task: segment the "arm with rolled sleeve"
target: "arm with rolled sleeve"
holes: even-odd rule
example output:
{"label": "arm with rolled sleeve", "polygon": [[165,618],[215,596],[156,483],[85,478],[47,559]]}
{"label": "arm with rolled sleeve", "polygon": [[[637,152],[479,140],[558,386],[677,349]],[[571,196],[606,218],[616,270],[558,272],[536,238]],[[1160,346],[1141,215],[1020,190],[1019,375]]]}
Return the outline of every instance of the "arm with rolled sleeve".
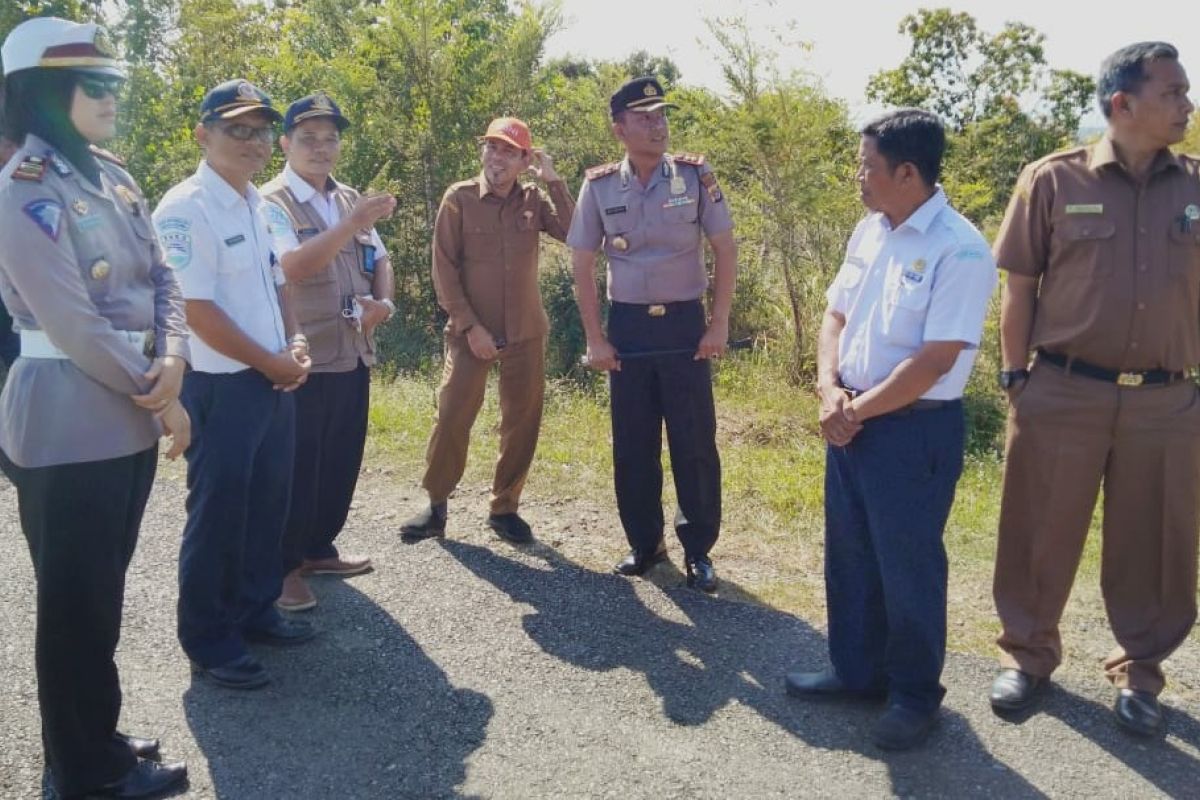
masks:
{"label": "arm with rolled sleeve", "polygon": [[[100,314],[93,303],[81,276],[77,257],[70,238],[65,229],[65,217],[60,223],[60,234],[55,241],[24,212],[0,216],[0,240],[8,247],[22,247],[24,263],[30,268],[6,270],[8,279],[27,306],[40,327],[56,347],[63,351],[77,368],[116,393],[133,396],[145,392],[150,385],[144,374],[150,361],[120,333],[115,330],[109,320]],[[60,198],[49,195],[40,199],[32,195],[20,199],[27,204],[42,199],[58,204],[64,216],[68,212]]]}
{"label": "arm with rolled sleeve", "polygon": [[480,323],[465,294],[461,272],[463,251],[462,232],[462,210],[451,189],[444,196],[436,218],[432,254],[432,275],[435,291],[440,305],[449,314],[452,330],[459,335],[466,330]]}

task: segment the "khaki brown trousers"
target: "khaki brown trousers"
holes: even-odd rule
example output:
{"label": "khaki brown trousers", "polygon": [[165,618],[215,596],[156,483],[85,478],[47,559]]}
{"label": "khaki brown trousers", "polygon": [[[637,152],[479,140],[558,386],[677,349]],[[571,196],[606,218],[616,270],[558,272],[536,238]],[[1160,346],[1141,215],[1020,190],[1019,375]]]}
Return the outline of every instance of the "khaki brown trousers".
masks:
{"label": "khaki brown trousers", "polygon": [[[508,344],[495,360],[499,365],[500,446],[494,474],[490,510],[492,514],[515,513],[537,445],[544,400],[544,380],[545,336]],[[428,444],[426,458],[427,467],[422,483],[433,503],[444,502],[457,485],[465,469],[471,429],[483,402],[487,379],[493,363],[475,358],[464,336],[446,333],[443,377],[437,400],[437,419]]]}
{"label": "khaki brown trousers", "polygon": [[998,640],[1002,664],[1038,676],[1049,676],[1062,660],[1058,624],[1073,583],[1100,488],[1104,487],[1101,588],[1117,647],[1103,665],[1114,686],[1159,693],[1165,684],[1160,664],[1185,640],[1196,618],[1197,532],[1200,522],[1200,392],[1189,380],[1166,386],[1123,387],[1067,372],[1043,362],[1037,364],[1011,410],[993,593],[1003,630]]}

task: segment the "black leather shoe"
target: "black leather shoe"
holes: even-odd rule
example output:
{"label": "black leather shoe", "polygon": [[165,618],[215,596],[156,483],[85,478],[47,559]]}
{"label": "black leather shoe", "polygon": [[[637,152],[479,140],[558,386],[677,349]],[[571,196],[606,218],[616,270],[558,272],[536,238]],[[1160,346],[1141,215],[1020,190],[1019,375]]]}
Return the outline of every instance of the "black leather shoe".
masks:
{"label": "black leather shoe", "polygon": [[534,539],[530,526],[517,513],[507,513],[505,514],[490,514],[487,520],[487,524],[498,536],[512,543],[519,544],[529,543]]}
{"label": "black leather shoe", "polygon": [[806,698],[829,697],[827,698],[842,697],[881,700],[886,697],[886,689],[853,690],[846,686],[832,667],[821,671],[811,672],[796,671],[787,674],[785,678],[786,693],[792,696]]}
{"label": "black leather shoe", "polygon": [[657,549],[648,553],[634,549],[619,563],[614,566],[614,571],[619,574],[627,576],[638,576],[642,575],[654,566],[668,559],[666,548],[661,543]]}
{"label": "black leather shoe", "polygon": [[192,663],[192,672],[201,676],[219,686],[236,689],[255,689],[267,684],[271,678],[261,663],[248,654],[223,664],[208,668]]}
{"label": "black leather shoe", "polygon": [[258,643],[277,646],[287,646],[294,645],[309,641],[317,635],[318,631],[316,627],[308,621],[279,617],[274,623],[265,628],[246,629],[243,633],[245,639]]}
{"label": "black leather shoe", "polygon": [[140,759],[137,763],[123,778],[116,782],[103,787],[95,794],[104,797],[127,798],[143,798],[161,793],[185,780],[187,776],[187,766],[182,762],[163,764],[153,761]]}
{"label": "black leather shoe", "polygon": [[1114,706],[1114,710],[1118,724],[1126,730],[1139,736],[1152,736],[1157,734],[1163,729],[1163,711],[1157,698],[1152,692],[1130,689],[1120,689],[1117,695]]}
{"label": "black leather shoe", "polygon": [[716,572],[710,559],[706,556],[702,556],[686,559],[687,585],[708,593],[716,592],[718,582]]}
{"label": "black leather shoe", "polygon": [[127,745],[135,756],[142,758],[154,758],[159,755],[160,743],[158,739],[137,737],[115,732],[115,737]]}
{"label": "black leather shoe", "polygon": [[992,708],[1003,711],[1019,711],[1031,706],[1048,681],[1043,677],[1035,676],[1013,668],[1001,669],[992,685],[989,697]]}
{"label": "black leather shoe", "polygon": [[937,711],[923,713],[898,705],[891,705],[876,722],[871,734],[872,742],[881,749],[890,750],[906,750],[917,746],[927,737],[937,718]]}
{"label": "black leather shoe", "polygon": [[444,536],[447,517],[447,502],[443,502],[432,504],[402,524],[401,529],[402,538],[409,541],[413,541]]}

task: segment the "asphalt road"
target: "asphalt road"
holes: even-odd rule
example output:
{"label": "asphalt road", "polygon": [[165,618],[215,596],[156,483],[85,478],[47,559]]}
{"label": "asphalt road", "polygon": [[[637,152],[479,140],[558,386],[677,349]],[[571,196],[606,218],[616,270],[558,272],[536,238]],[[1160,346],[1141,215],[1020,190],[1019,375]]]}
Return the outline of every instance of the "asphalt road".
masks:
{"label": "asphalt road", "polygon": [[[789,668],[822,666],[825,640],[813,622],[747,603],[707,597],[682,587],[678,569],[665,565],[654,583],[584,570],[544,543],[518,549],[496,540],[482,525],[483,501],[476,491],[469,504],[480,514],[452,516],[449,539],[403,546],[397,537],[398,513],[414,502],[412,491],[378,475],[366,479],[343,539],[351,549],[373,554],[378,570],[350,580],[314,578],[321,638],[299,649],[258,651],[275,678],[265,690],[241,694],[193,681],[174,635],[176,556],[183,515],[182,475],[166,469],[155,489],[129,579],[120,663],[125,693],[123,729],[162,738],[166,756],[187,759],[192,777],[182,796],[231,800],[311,798],[436,798],[1111,797],[1200,797],[1200,707],[1169,694],[1168,734],[1160,740],[1133,740],[1117,729],[1109,712],[1110,692],[1093,664],[1063,675],[1037,712],[1015,721],[993,716],[984,696],[994,668],[991,659],[951,654],[944,679],[949,690],[940,724],[925,748],[893,756],[873,748],[865,735],[879,707],[849,703],[806,703],[784,696],[781,677]],[[0,481],[0,784],[0,798],[39,798],[42,770],[32,649],[34,585],[10,486]],[[617,552],[621,538],[612,516],[577,525],[568,502],[530,513],[545,542],[596,536]],[[1194,638],[1172,663],[1192,671],[1200,660]]]}

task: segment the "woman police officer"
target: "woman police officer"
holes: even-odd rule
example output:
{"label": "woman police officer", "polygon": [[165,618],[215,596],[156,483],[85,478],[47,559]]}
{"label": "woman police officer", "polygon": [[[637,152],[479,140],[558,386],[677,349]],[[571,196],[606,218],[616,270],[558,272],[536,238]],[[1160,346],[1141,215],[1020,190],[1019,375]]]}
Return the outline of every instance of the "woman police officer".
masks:
{"label": "woman police officer", "polygon": [[[0,465],[17,489],[21,525],[29,546],[37,582],[36,662],[45,762],[59,796],[97,795],[139,797],[159,792],[185,779],[186,765],[151,762],[159,743],[117,733],[121,696],[114,655],[119,635],[126,572],[156,470],[158,437],[165,431],[173,440],[168,456],[175,457],[190,443],[190,422],[178,399],[188,348],[182,301],[173,272],[165,266],[141,192],[128,174],[92,144],[115,134],[116,95],[124,76],[99,26],[38,17],[15,27],[0,49],[4,72],[3,130],[22,145],[0,173],[0,294],[19,328],[22,349],[0,397]],[[155,357],[144,355],[152,341]]]}

